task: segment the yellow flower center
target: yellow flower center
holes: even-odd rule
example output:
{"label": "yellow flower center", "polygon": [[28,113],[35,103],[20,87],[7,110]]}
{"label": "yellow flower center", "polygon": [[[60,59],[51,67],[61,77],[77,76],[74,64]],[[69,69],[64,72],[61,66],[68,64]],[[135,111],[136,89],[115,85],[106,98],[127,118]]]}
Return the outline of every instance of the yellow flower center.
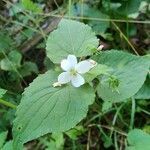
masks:
{"label": "yellow flower center", "polygon": [[70,75],[74,76],[77,75],[77,71],[75,69],[71,69],[70,71]]}

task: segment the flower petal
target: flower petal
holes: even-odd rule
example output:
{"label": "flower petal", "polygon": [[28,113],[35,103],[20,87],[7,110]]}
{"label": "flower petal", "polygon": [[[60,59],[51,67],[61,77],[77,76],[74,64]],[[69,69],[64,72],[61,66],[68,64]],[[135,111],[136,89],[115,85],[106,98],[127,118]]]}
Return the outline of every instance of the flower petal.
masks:
{"label": "flower petal", "polygon": [[85,83],[85,81],[83,77],[79,74],[77,74],[77,75],[72,77],[71,82],[74,87],[79,87]]}
{"label": "flower petal", "polygon": [[67,59],[71,66],[71,67],[75,67],[75,66],[77,63],[77,59],[75,55],[68,55]]}
{"label": "flower petal", "polygon": [[80,62],[76,65],[76,69],[78,73],[83,74],[89,71],[93,66],[91,62],[87,60],[85,60]]}
{"label": "flower petal", "polygon": [[97,49],[99,51],[101,51],[104,47],[104,45],[100,45]]}
{"label": "flower petal", "polygon": [[70,82],[71,78],[70,74],[68,72],[65,72],[61,73],[58,77],[58,82],[61,84],[65,84],[69,82]]}
{"label": "flower petal", "polygon": [[65,59],[61,61],[61,67],[64,71],[68,71],[71,67],[71,63],[66,59]]}

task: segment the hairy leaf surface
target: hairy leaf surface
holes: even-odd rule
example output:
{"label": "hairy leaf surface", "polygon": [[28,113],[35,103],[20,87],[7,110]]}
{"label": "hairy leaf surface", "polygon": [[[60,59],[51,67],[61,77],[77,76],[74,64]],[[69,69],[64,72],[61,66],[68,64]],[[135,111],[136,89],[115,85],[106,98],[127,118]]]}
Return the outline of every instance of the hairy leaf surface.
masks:
{"label": "hairy leaf surface", "polygon": [[116,78],[119,80],[119,85],[117,91],[113,90],[110,86],[109,84],[109,80],[106,76],[99,80],[101,81],[101,82],[98,87],[98,93],[101,98],[105,100],[117,102],[121,101],[131,97],[132,96],[141,88],[145,80],[149,69],[150,63],[148,60],[141,57],[135,56],[131,54],[114,50],[112,50],[110,51],[104,52],[93,58],[99,63],[104,64],[108,66],[113,68],[113,70],[112,75],[117,77]]}
{"label": "hairy leaf surface", "polygon": [[48,133],[53,132],[62,132],[67,130],[73,127],[83,119],[86,115],[88,110],[88,106],[93,103],[95,95],[93,90],[90,86],[86,85],[82,86],[79,88],[75,88],[70,85],[66,85],[61,87],[54,88],[52,85],[57,79],[58,74],[52,71],[49,71],[35,79],[31,85],[26,89],[24,93],[20,104],[17,110],[16,117],[13,130],[14,136],[14,150],[20,150],[21,144],[31,140]]}
{"label": "hairy leaf surface", "polygon": [[98,40],[95,35],[95,34],[89,26],[79,22],[71,20],[62,19],[58,26],[58,28],[50,34],[47,42],[47,46],[46,48],[47,52],[47,56],[55,63],[60,63],[61,60],[65,58],[70,54],[73,54],[78,57],[87,56],[92,54],[97,47],[98,45]]}

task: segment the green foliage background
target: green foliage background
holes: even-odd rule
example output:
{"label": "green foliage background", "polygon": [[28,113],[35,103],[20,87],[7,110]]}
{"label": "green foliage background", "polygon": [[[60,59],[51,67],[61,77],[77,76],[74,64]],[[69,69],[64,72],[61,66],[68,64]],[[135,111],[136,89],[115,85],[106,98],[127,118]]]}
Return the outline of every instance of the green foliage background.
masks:
{"label": "green foliage background", "polygon": [[[149,23],[149,19],[150,5],[148,1],[140,0],[49,0],[23,0],[13,1],[2,0],[0,3],[0,149],[5,150],[22,150],[23,148],[39,150],[39,149],[54,150],[71,149],[78,150],[89,149],[140,150],[150,150],[150,134],[150,105],[149,101],[150,97],[150,76]],[[80,60],[91,58],[97,61],[98,65],[87,73],[84,77],[86,81],[85,85],[77,89],[69,85],[57,88],[52,87],[52,83],[57,80],[57,76],[61,71],[58,65],[62,59],[66,58],[68,54],[75,54]],[[104,48],[98,52],[97,47],[102,44]]]}

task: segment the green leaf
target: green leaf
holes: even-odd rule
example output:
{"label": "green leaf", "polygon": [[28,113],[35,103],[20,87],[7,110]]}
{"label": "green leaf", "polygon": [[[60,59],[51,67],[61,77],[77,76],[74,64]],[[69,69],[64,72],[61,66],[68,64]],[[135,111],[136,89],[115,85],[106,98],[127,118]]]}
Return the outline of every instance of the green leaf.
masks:
{"label": "green leaf", "polygon": [[113,50],[110,51],[102,52],[101,54],[94,57],[93,59],[94,59],[99,63],[106,65],[113,68],[111,75],[115,77],[119,82],[116,92],[110,86],[109,79],[110,78],[105,76],[100,79],[100,83],[97,89],[98,91],[99,96],[104,100],[112,101],[114,102],[118,102],[129,98],[135,94],[142,86],[146,78],[149,68],[150,64],[148,60],[142,57],[135,56],[131,54],[119,51]]}
{"label": "green leaf", "polygon": [[102,1],[102,5],[104,8],[106,13],[109,15],[111,14],[111,18],[112,17],[116,19],[118,18],[119,20],[119,18],[126,19],[131,17],[132,18],[136,19],[139,14],[139,10],[140,4],[142,1],[143,0],[114,0],[112,1],[108,0],[104,0],[106,1]]}
{"label": "green leaf", "polygon": [[41,13],[42,12],[42,8],[38,6],[39,5],[33,2],[31,1],[33,0],[22,0],[22,4],[23,6],[26,10],[38,13]]}
{"label": "green leaf", "polygon": [[[109,19],[109,16],[105,15],[107,14],[104,14],[96,8],[92,7],[88,6],[90,5],[78,3],[71,6],[71,13],[70,15],[74,17],[75,16],[79,17],[80,15],[80,17],[95,18],[105,19]],[[94,31],[98,34],[100,34],[104,33],[109,26],[109,22],[103,21],[99,21],[92,19],[94,20],[90,19],[87,19],[86,22],[88,25],[92,27]],[[68,14],[69,16],[69,13]]]}
{"label": "green leaf", "polygon": [[112,102],[108,101],[104,101],[102,105],[102,112],[108,111],[112,106]]}
{"label": "green leaf", "polygon": [[52,137],[55,141],[55,145],[57,147],[53,150],[59,149],[57,150],[64,149],[62,148],[64,144],[64,140],[63,133],[54,133],[53,132]]}
{"label": "green leaf", "polygon": [[150,134],[150,125],[144,125],[143,130],[145,132],[149,134]]}
{"label": "green leaf", "polygon": [[0,150],[2,148],[4,144],[7,137],[7,132],[3,132],[1,133],[0,134]]}
{"label": "green leaf", "polygon": [[60,63],[60,61],[68,56],[68,54],[73,54],[78,57],[87,56],[92,54],[97,48],[98,44],[98,40],[93,32],[89,26],[82,23],[76,21],[63,19],[59,24],[57,29],[50,34],[47,41],[47,45],[46,48],[47,52],[47,56],[55,63]]}
{"label": "green leaf", "polygon": [[111,2],[108,0],[104,0],[106,1],[102,1],[102,5],[106,11],[107,12],[111,12],[109,11],[113,12],[117,10],[121,5],[121,1],[119,0],[119,3],[118,1],[116,2]]}
{"label": "green leaf", "polygon": [[150,150],[150,135],[146,133],[139,129],[133,129],[135,130],[131,130],[128,134],[127,141],[128,139],[129,146],[125,149],[128,150]]}
{"label": "green leaf", "polygon": [[77,126],[72,129],[66,132],[65,134],[69,136],[72,140],[77,140],[78,139],[78,135],[79,136],[85,132],[85,128],[84,130],[83,126]]}
{"label": "green leaf", "polygon": [[33,73],[39,74],[38,73],[38,68],[36,64],[32,62],[26,61],[18,71],[19,71],[19,72],[23,77],[31,75]]}
{"label": "green leaf", "polygon": [[16,3],[10,7],[9,10],[9,14],[10,16],[14,16],[18,14],[16,13],[20,13],[24,11],[24,9],[21,3]]}
{"label": "green leaf", "polygon": [[108,75],[108,74],[112,69],[105,65],[98,64],[98,65],[93,68],[88,72],[84,75],[85,80],[88,82],[90,82],[91,81],[99,75],[104,74],[104,75]]}
{"label": "green leaf", "polygon": [[25,89],[21,102],[17,110],[16,117],[14,124],[13,130],[14,136],[14,150],[20,150],[21,144],[31,140],[48,133],[53,132],[61,132],[66,131],[73,127],[83,119],[86,115],[88,110],[88,106],[92,104],[95,96],[94,91],[90,86],[84,85],[79,88],[75,88],[70,85],[68,85],[56,88],[52,87],[53,83],[57,81],[58,74],[53,71],[49,71],[44,74],[37,77],[29,87]]}
{"label": "green leaf", "polygon": [[63,135],[63,133],[53,133],[51,137],[50,143],[47,139],[45,143],[42,143],[47,147],[46,150],[63,150],[64,142],[65,141]]}
{"label": "green leaf", "polygon": [[10,141],[6,142],[6,143],[2,148],[1,150],[14,150],[13,147],[13,142],[11,141]]}
{"label": "green leaf", "polygon": [[9,36],[9,35],[1,31],[0,34],[0,54],[3,53],[1,54],[5,53],[9,48],[9,51],[12,46],[13,48],[12,44],[13,46],[13,41],[12,40]]}
{"label": "green leaf", "polygon": [[2,97],[6,92],[7,90],[0,88],[0,98],[2,98]]}
{"label": "green leaf", "polygon": [[128,16],[130,14],[137,13],[141,2],[143,1],[141,0],[128,0],[126,1],[122,1],[121,4],[122,4],[121,7],[119,7],[118,11],[117,9],[118,13]]}
{"label": "green leaf", "polygon": [[[107,21],[103,21],[93,20],[95,19],[91,20],[89,19],[88,24],[89,25],[90,25],[97,34],[101,34],[104,33],[109,26],[109,22]],[[96,9],[90,9],[89,14],[89,18],[97,18],[104,19],[109,19],[109,15],[108,17],[106,14],[104,14],[98,10]]]}
{"label": "green leaf", "polygon": [[21,62],[22,56],[19,52],[15,51],[11,51],[8,55],[9,56],[1,60],[0,65],[1,65],[1,69],[8,71],[12,71],[13,69],[13,71],[21,66]]}
{"label": "green leaf", "polygon": [[150,77],[147,77],[146,81],[145,82],[139,91],[136,93],[135,98],[138,99],[150,99]]}

